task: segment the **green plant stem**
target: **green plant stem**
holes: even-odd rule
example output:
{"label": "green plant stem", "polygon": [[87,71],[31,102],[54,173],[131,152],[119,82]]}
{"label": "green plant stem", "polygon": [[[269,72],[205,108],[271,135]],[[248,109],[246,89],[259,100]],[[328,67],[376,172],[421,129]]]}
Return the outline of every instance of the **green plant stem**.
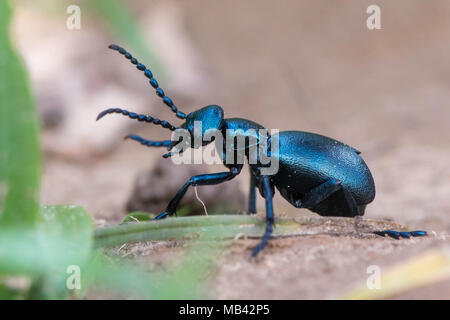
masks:
{"label": "green plant stem", "polygon": [[[170,218],[159,221],[152,221],[136,223],[129,223],[121,225],[102,228],[95,230],[94,237],[94,247],[108,247],[126,243],[155,240],[182,239],[188,237],[215,239],[220,239],[233,237],[241,233],[251,237],[261,236],[264,232],[265,220],[261,217],[242,215],[214,215],[210,216],[192,216],[176,218]],[[273,235],[281,235],[295,232],[299,228],[300,224],[291,220],[279,219]]]}

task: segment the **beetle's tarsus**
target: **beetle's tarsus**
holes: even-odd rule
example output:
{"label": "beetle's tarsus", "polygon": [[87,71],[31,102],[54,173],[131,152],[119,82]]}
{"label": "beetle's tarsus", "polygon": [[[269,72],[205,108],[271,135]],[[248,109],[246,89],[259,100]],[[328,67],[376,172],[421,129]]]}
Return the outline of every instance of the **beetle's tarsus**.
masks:
{"label": "beetle's tarsus", "polygon": [[378,231],[372,232],[375,234],[381,236],[388,236],[395,239],[405,238],[408,239],[412,237],[416,237],[425,236],[427,235],[427,232],[423,230],[408,231],[404,232],[400,232],[393,230],[380,230],[382,231]]}
{"label": "beetle's tarsus", "polygon": [[166,211],[162,213],[157,216],[153,219],[152,220],[152,221],[159,220],[166,218],[166,217],[170,214]]}
{"label": "beetle's tarsus", "polygon": [[261,250],[267,245],[268,241],[268,239],[263,238],[263,240],[253,249],[252,253],[252,257],[256,257]]}

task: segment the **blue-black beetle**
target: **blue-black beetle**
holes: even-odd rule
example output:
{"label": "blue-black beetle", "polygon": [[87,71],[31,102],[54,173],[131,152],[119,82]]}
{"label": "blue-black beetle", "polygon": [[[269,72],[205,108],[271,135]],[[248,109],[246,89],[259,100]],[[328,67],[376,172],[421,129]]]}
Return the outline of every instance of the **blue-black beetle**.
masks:
{"label": "blue-black beetle", "polygon": [[[260,243],[253,251],[253,257],[266,245],[272,232],[274,217],[272,200],[275,187],[287,201],[297,208],[306,208],[323,216],[336,216],[357,217],[363,215],[367,204],[371,203],[375,197],[375,184],[369,169],[357,150],[345,144],[331,138],[317,134],[299,131],[287,131],[265,136],[263,152],[265,156],[269,156],[278,163],[279,167],[276,172],[269,174],[263,172],[268,166],[261,161],[261,156],[250,141],[256,141],[256,146],[263,140],[260,132],[264,127],[250,120],[238,118],[225,119],[222,107],[215,105],[206,106],[187,115],[179,110],[159,86],[150,70],[124,49],[114,44],[108,47],[119,52],[144,73],[157,94],[178,118],[185,120],[180,128],[187,130],[195,142],[200,138],[201,143],[185,145],[173,152],[165,153],[165,158],[184,151],[186,147],[198,148],[215,140],[205,140],[204,135],[209,130],[220,132],[225,139],[221,143],[216,142],[216,146],[228,171],[218,173],[193,176],[184,184],[169,203],[165,211],[156,217],[155,221],[173,214],[189,186],[208,185],[218,184],[232,179],[240,173],[244,162],[237,162],[238,152],[257,161],[250,162],[251,177],[248,213],[256,213],[256,187],[265,200],[266,210],[266,231]],[[166,121],[146,115],[141,115],[118,108],[110,108],[98,114],[97,120],[110,113],[119,113],[134,119],[159,125],[172,131],[179,129]],[[180,140],[150,141],[135,135],[126,136],[150,147],[166,147],[169,151],[178,145]],[[374,232],[380,235],[388,235],[395,238],[426,235],[426,231],[399,232],[391,230]],[[233,148],[234,144],[240,138],[244,139],[244,148]],[[279,152],[273,153],[271,148],[276,140]],[[196,121],[202,124],[201,131],[194,130]],[[232,151],[234,161],[225,161]],[[233,141],[231,150],[227,148],[229,140]]]}

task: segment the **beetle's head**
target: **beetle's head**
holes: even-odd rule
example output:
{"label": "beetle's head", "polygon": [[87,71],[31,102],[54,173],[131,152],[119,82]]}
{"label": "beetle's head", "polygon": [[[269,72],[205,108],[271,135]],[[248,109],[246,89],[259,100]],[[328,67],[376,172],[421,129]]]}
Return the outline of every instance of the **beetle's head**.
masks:
{"label": "beetle's head", "polygon": [[191,137],[191,146],[189,147],[196,148],[208,144],[213,141],[204,141],[205,134],[209,131],[214,130],[221,130],[222,123],[224,116],[223,110],[220,106],[214,105],[209,105],[193,112],[187,115],[186,120],[181,126],[181,128],[187,130]]}
{"label": "beetle's head", "polygon": [[174,142],[169,153],[163,155],[164,158],[168,158],[175,154],[179,154],[190,148],[199,148],[213,142],[217,132],[221,131],[224,114],[223,110],[220,106],[214,105],[209,105],[193,112],[192,112],[185,116],[185,121],[174,133],[175,137],[171,137]]}

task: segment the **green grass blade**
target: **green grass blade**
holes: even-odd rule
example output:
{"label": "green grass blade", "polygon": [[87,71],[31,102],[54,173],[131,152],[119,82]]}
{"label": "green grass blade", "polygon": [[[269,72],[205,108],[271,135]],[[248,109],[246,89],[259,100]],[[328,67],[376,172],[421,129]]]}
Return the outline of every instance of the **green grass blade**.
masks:
{"label": "green grass blade", "polygon": [[24,233],[24,228],[4,228],[0,234],[0,285],[2,284],[1,278],[12,276],[27,276],[34,280],[29,297],[33,299],[59,299],[68,297],[71,292],[66,285],[66,281],[69,276],[67,272],[69,266],[76,266],[83,270],[88,263],[92,253],[93,226],[90,217],[82,208],[73,206],[45,206],[41,208],[42,214],[35,231]]}
{"label": "green grass blade", "polygon": [[39,129],[36,111],[30,91],[26,71],[23,64],[12,47],[9,35],[9,25],[11,14],[11,9],[8,1],[0,1],[0,226],[12,225],[17,226],[33,226],[39,213],[38,195],[40,172],[40,152],[38,138]]}
{"label": "green grass blade", "polygon": [[[236,235],[241,234],[251,237],[259,237],[263,235],[265,226],[265,218],[245,215],[212,215],[210,216],[191,216],[165,219],[160,221],[147,221],[135,223],[131,223],[97,229],[94,233],[94,247],[108,247],[127,243],[154,240],[182,239],[187,237],[196,238],[202,237],[207,234],[209,238],[222,239],[235,237]],[[278,219],[273,235],[283,235],[306,234],[307,232],[301,223],[290,220]]]}

